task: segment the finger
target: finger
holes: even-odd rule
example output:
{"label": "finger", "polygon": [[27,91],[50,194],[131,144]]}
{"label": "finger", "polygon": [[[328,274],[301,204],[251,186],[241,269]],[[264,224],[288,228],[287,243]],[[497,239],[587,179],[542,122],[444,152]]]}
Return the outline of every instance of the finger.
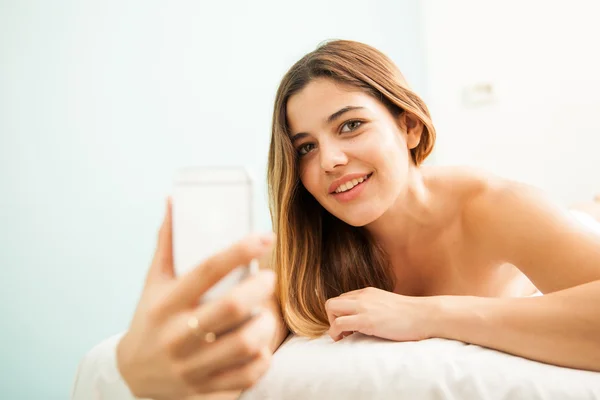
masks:
{"label": "finger", "polygon": [[205,380],[208,376],[216,374],[228,369],[234,369],[246,363],[256,357],[264,348],[268,348],[268,346],[276,329],[276,323],[273,315],[269,312],[263,312],[258,316],[245,324],[240,328],[226,334],[215,342],[207,346],[200,347],[190,356],[186,362],[189,366],[190,376],[195,380]]}
{"label": "finger", "polygon": [[341,316],[336,318],[331,327],[328,333],[335,342],[350,334],[355,331],[361,331],[361,319],[360,315],[350,315],[346,316]]}
{"label": "finger", "polygon": [[200,306],[189,313],[182,315],[187,321],[177,320],[179,332],[175,346],[185,354],[199,344],[196,336],[190,334],[190,329],[186,322],[193,316],[198,322],[198,330],[202,332],[212,332],[218,337],[239,326],[261,311],[262,306],[272,297],[274,288],[274,273],[269,270],[263,270],[256,275],[244,281],[223,298]]}
{"label": "finger", "polygon": [[339,316],[353,315],[357,313],[357,300],[352,299],[348,298],[344,298],[340,296],[341,297],[332,298],[327,301],[325,305],[326,311],[328,318],[330,328],[328,332],[331,337],[336,341],[341,339],[340,334],[341,332],[335,329],[335,322]]}
{"label": "finger", "polygon": [[337,297],[328,300],[325,306],[327,311],[331,313],[337,317],[340,316],[356,314],[358,307],[358,300],[350,298]]}
{"label": "finger", "polygon": [[263,376],[267,371],[269,367],[272,355],[268,349],[264,349],[251,361],[240,367],[223,372],[211,378],[210,389],[213,391],[222,391],[226,390],[239,389],[243,390],[248,389],[256,384]]}
{"label": "finger", "polygon": [[355,290],[344,293],[339,296],[340,297],[347,297],[349,296],[354,297],[357,295],[361,294],[364,290],[365,289],[357,289],[359,290]]}
{"label": "finger", "polygon": [[333,298],[328,299],[325,304],[326,313],[328,318],[329,325],[332,326],[336,318],[337,317],[343,315],[354,314],[356,310],[356,305],[350,304],[356,300],[345,298],[341,296]]}
{"label": "finger", "polygon": [[171,278],[174,276],[172,249],[172,207],[170,197],[167,201],[165,213],[161,227],[159,231],[157,245],[151,266],[148,275],[148,280],[153,281],[158,279]]}
{"label": "finger", "polygon": [[203,262],[198,266],[181,277],[175,289],[171,299],[179,305],[196,303],[203,294],[235,268],[250,264],[253,259],[259,258],[270,249],[273,239],[273,234],[265,235],[252,235],[247,237],[226,249],[217,253]]}
{"label": "finger", "polygon": [[355,332],[353,331],[344,331],[339,335],[337,340],[333,340],[336,342],[347,337],[352,335]]}
{"label": "finger", "polygon": [[327,303],[326,306],[326,313],[327,315],[330,328],[331,328],[335,320],[336,316],[327,308]]}
{"label": "finger", "polygon": [[207,321],[211,321],[215,331],[221,334],[231,330],[262,310],[262,309],[273,296],[275,284],[275,272],[268,270],[259,271],[255,276],[250,277],[230,291],[224,298],[207,304],[203,312]]}

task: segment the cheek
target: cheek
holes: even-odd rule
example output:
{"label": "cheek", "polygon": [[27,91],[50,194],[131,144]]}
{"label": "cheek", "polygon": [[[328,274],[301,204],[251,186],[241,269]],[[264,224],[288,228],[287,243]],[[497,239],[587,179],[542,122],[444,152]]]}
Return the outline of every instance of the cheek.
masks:
{"label": "cheek", "polygon": [[301,163],[299,167],[299,172],[300,180],[303,185],[309,193],[315,196],[319,182],[319,178],[318,171],[312,164],[309,159]]}
{"label": "cheek", "polygon": [[374,135],[365,142],[360,144],[360,153],[363,159],[371,163],[382,172],[389,169],[393,170],[397,168],[398,164],[404,157],[404,150],[401,137],[399,138],[391,132],[385,132],[378,135]]}
{"label": "cheek", "polygon": [[374,167],[378,175],[377,181],[384,185],[377,186],[379,194],[387,198],[385,193],[395,193],[397,184],[404,181],[407,168],[408,158],[407,150],[400,134],[390,131],[385,132],[380,132],[376,140],[371,140],[362,147],[363,159]]}
{"label": "cheek", "polygon": [[408,154],[408,149],[401,132],[391,131],[384,134],[382,139],[379,143],[381,150],[382,155],[386,160],[388,162],[397,166],[398,163],[402,163],[406,158]]}

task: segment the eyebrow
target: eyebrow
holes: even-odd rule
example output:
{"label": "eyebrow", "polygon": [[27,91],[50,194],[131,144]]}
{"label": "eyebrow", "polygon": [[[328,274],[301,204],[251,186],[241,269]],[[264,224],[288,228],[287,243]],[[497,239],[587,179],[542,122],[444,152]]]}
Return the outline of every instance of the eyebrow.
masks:
{"label": "eyebrow", "polygon": [[[326,120],[327,124],[330,124],[339,118],[344,114],[350,111],[360,109],[364,109],[364,107],[354,106],[346,106],[330,115]],[[304,132],[300,132],[292,136],[292,143],[294,143],[299,140],[307,136],[309,136],[309,134]]]}

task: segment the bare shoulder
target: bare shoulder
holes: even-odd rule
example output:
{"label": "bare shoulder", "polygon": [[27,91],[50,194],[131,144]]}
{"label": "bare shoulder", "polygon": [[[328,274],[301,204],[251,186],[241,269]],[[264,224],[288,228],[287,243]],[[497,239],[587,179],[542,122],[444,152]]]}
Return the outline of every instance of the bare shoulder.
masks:
{"label": "bare shoulder", "polygon": [[476,169],[457,167],[439,169],[431,173],[430,179],[438,185],[447,185],[443,191],[437,190],[441,194],[454,192],[459,195],[450,196],[460,200],[461,232],[470,246],[485,254],[490,259],[514,265],[524,273],[538,289],[544,294],[600,279],[600,235],[586,228],[574,218],[570,210],[557,202],[541,190],[530,185],[493,175]]}
{"label": "bare shoulder", "polygon": [[600,236],[587,229],[575,219],[568,208],[561,205],[541,190],[530,185],[491,175],[475,173],[476,178],[470,177],[468,181],[477,181],[464,204],[463,213],[463,232],[470,243],[493,259],[514,265],[524,273],[538,289],[545,293],[552,292],[595,280],[600,279]]}
{"label": "bare shoulder", "polygon": [[455,166],[447,166],[442,167],[430,167],[424,170],[424,175],[429,185],[439,196],[455,198],[460,201],[462,210],[468,207],[475,201],[492,201],[494,196],[514,190],[518,190],[519,183],[509,181],[487,171],[471,167]]}
{"label": "bare shoulder", "polygon": [[541,213],[547,216],[561,214],[565,214],[568,210],[560,205],[546,193],[537,187],[521,182],[505,178],[492,174],[479,171],[472,176],[473,182],[473,188],[465,205],[465,216],[470,219],[475,218],[479,220],[484,219],[487,215],[500,216],[509,213]]}
{"label": "bare shoulder", "polygon": [[463,207],[463,219],[465,227],[474,229],[477,231],[483,229],[498,229],[500,224],[503,228],[511,221],[516,222],[529,219],[524,217],[536,215],[541,218],[565,215],[568,210],[562,207],[552,199],[542,190],[531,185],[499,176],[485,171],[477,170],[463,170],[460,174],[468,189],[465,193]]}
{"label": "bare shoulder", "polygon": [[509,221],[525,220],[524,216],[532,216],[536,215],[540,218],[557,217],[561,219],[568,211],[550,198],[545,192],[531,185],[505,178],[484,170],[467,167],[437,167],[429,169],[426,175],[432,186],[436,188],[437,195],[444,199],[444,206],[448,205],[448,199],[453,199],[465,230],[478,236],[484,230],[496,229]]}

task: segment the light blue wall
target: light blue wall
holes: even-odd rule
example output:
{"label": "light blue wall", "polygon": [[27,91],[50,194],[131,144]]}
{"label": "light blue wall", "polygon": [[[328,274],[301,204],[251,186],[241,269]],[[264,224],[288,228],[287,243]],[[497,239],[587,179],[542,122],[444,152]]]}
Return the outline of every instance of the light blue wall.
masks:
{"label": "light blue wall", "polygon": [[416,91],[425,95],[425,64],[418,1],[306,0],[299,2],[225,2],[175,1],[85,1],[1,0],[0,5],[0,277],[1,284],[0,393],[2,399],[67,399],[78,361],[97,341],[127,328],[154,245],[173,169],[186,164],[246,164],[261,178],[258,193],[259,228],[269,229],[264,180],[272,103],[279,78],[294,61],[326,38],[358,39],[379,47],[397,62]]}

